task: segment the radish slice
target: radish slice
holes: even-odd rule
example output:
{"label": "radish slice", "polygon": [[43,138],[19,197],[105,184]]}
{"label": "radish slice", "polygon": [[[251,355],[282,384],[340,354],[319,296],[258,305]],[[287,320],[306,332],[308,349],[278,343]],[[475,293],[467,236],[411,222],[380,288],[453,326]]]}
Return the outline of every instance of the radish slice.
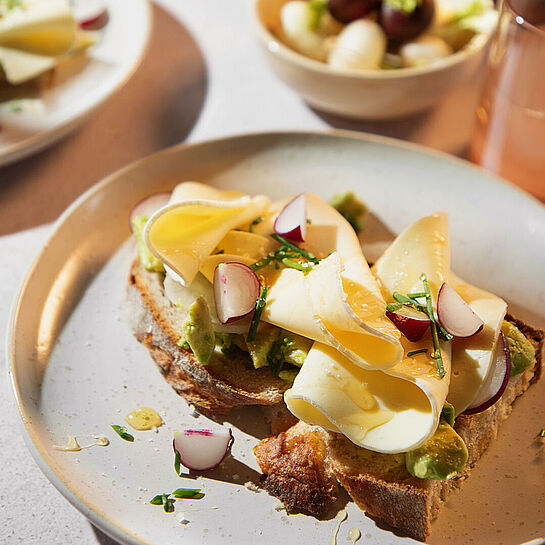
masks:
{"label": "radish slice", "polygon": [[223,325],[239,319],[247,315],[254,309],[260,290],[260,283],[255,273],[246,265],[237,262],[219,263],[214,272],[214,293],[216,312],[218,318]]}
{"label": "radish slice", "polygon": [[482,412],[497,402],[502,395],[508,383],[511,367],[511,358],[508,344],[503,333],[500,333],[497,344],[494,360],[487,376],[485,380],[479,389],[475,398],[464,414],[468,415]]}
{"label": "radish slice", "polygon": [[104,1],[100,0],[83,0],[75,3],[73,10],[75,18],[81,28],[86,29],[93,29],[95,30],[101,28],[106,24],[108,19],[107,14],[107,8]]}
{"label": "radish slice", "polygon": [[305,194],[300,194],[290,201],[282,210],[277,217],[274,224],[274,230],[277,234],[295,242],[302,242],[306,239],[307,225],[307,210]]}
{"label": "radish slice", "polygon": [[484,323],[471,309],[458,293],[446,283],[443,283],[439,291],[437,303],[437,308],[438,320],[443,328],[454,336],[463,338],[472,336],[479,332],[483,327]]}
{"label": "radish slice", "polygon": [[181,463],[190,470],[201,471],[211,469],[218,466],[231,450],[234,439],[231,429],[222,428],[215,431],[207,429],[188,429],[174,433],[173,447],[175,452],[179,452]]}
{"label": "radish slice", "polygon": [[129,217],[129,221],[132,227],[132,222],[133,218],[139,215],[151,216],[156,211],[168,203],[171,194],[168,192],[161,192],[150,195],[137,203],[132,210]]}
{"label": "radish slice", "polygon": [[404,306],[395,312],[387,311],[386,315],[410,342],[417,342],[423,336],[425,332],[431,324],[429,317],[424,313],[407,306]]}

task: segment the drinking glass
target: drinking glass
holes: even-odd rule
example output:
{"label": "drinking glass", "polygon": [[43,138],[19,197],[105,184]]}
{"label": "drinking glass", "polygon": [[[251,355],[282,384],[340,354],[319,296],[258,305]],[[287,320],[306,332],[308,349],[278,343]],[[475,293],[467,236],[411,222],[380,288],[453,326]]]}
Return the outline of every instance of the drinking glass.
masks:
{"label": "drinking glass", "polygon": [[498,25],[490,50],[483,94],[477,113],[477,124],[470,150],[470,159],[484,168],[509,180],[544,200],[545,196],[545,27],[539,14],[524,15],[514,9],[525,4],[520,0],[500,0]]}

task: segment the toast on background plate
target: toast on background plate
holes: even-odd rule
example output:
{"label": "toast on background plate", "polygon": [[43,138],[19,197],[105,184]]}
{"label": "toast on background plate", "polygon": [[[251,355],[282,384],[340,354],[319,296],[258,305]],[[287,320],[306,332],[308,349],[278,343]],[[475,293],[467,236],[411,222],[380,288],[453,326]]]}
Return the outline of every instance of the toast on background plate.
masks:
{"label": "toast on background plate", "polygon": [[335,209],[316,195],[304,194],[273,203],[263,196],[250,197],[233,191],[221,191],[192,181],[177,185],[168,202],[158,208],[156,197],[136,208],[131,220],[140,255],[131,265],[127,300],[132,329],[137,339],[146,346],[168,383],[189,402],[205,414],[225,414],[238,405],[262,405],[275,435],[259,443],[254,453],[264,474],[263,487],[283,502],[288,512],[305,511],[322,518],[336,497],[339,482],[359,507],[414,538],[424,541],[445,497],[464,480],[498,432],[499,423],[510,414],[514,400],[541,376],[543,333],[507,315],[503,299],[468,284],[451,272],[447,216],[440,213],[420,219],[401,233],[370,270],[355,231],[365,209],[351,194],[336,199]]}

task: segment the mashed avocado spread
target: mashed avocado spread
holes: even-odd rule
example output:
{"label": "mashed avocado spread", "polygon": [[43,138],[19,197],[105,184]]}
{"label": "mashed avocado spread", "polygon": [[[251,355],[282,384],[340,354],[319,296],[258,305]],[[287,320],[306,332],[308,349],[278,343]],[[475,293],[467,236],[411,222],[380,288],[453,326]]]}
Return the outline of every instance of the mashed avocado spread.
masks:
{"label": "mashed avocado spread", "polygon": [[535,349],[532,344],[516,326],[509,322],[504,321],[502,327],[502,331],[508,342],[511,359],[511,377],[521,373],[531,366],[535,358]]}
{"label": "mashed avocado spread", "polygon": [[163,266],[160,260],[153,255],[147,247],[143,238],[143,232],[148,219],[148,217],[144,215],[136,215],[131,221],[132,231],[137,241],[137,245],[140,261],[146,270],[153,272],[164,272]]}

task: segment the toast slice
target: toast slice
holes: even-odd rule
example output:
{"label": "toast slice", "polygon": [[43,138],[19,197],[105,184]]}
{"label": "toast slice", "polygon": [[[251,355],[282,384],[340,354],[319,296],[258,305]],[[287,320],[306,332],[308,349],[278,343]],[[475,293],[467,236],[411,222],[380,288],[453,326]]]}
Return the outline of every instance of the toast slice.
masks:
{"label": "toast slice", "polygon": [[164,294],[162,274],[147,271],[137,258],[133,261],[130,271],[127,298],[127,317],[135,336],[148,350],[164,377],[174,390],[200,411],[206,414],[227,414],[233,407],[243,405],[257,405],[272,406],[283,402],[283,392],[289,387],[287,383],[271,373],[268,367],[258,369],[254,368],[248,355],[239,350],[230,357],[214,359],[206,367],[199,363],[191,351],[178,346],[181,336],[183,321],[179,311]]}
{"label": "toast slice", "polygon": [[[320,517],[336,499],[335,487],[331,485],[331,475],[335,477],[360,508],[417,540],[425,541],[430,532],[430,526],[450,492],[460,487],[484,452],[497,435],[501,422],[509,416],[516,398],[524,393],[530,385],[538,380],[542,371],[544,332],[530,327],[510,316],[506,316],[536,347],[536,359],[533,366],[522,373],[511,378],[504,393],[498,402],[485,411],[470,416],[460,415],[453,426],[468,446],[469,457],[464,469],[451,480],[424,480],[411,476],[405,466],[403,454],[382,454],[358,447],[342,435],[328,432],[318,427],[300,423],[286,431],[263,441],[257,446],[255,452],[258,463],[264,475],[263,486],[268,492],[283,501],[288,512],[303,510]],[[305,474],[300,468],[314,468],[311,478],[300,483],[300,477]],[[322,463],[324,468],[315,468]]]}

